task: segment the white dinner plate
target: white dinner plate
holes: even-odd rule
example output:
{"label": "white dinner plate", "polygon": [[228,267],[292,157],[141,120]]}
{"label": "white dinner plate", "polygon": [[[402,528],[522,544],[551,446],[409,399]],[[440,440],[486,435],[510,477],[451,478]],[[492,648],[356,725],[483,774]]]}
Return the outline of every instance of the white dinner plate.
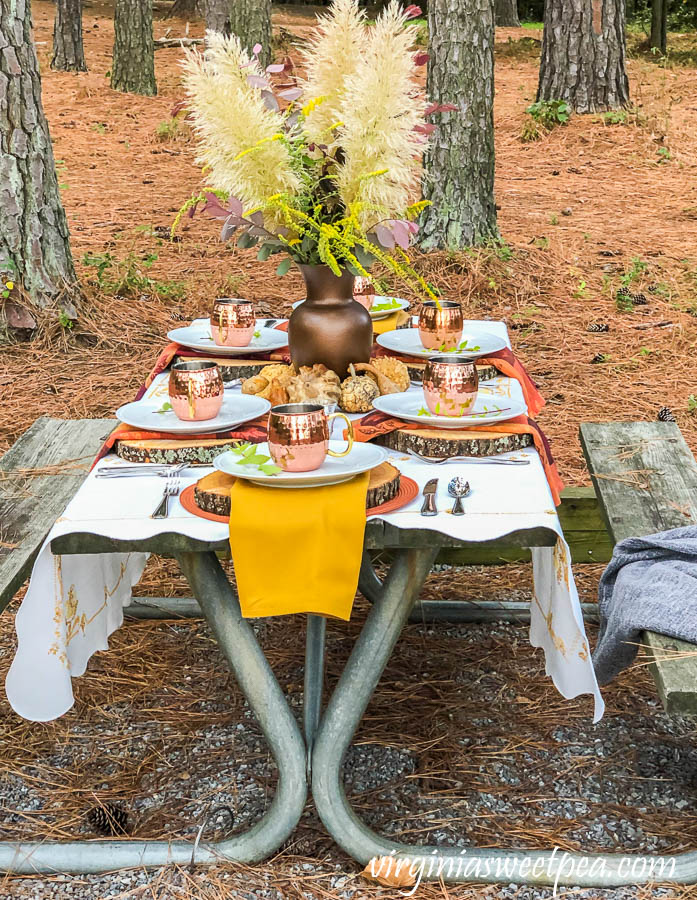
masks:
{"label": "white dinner plate", "polygon": [[[409,302],[401,298],[376,295],[374,305],[369,311],[372,320],[379,320],[385,318],[400,310],[405,310],[409,308]],[[302,304],[305,300],[301,300],[293,303],[293,309]]]}
{"label": "white dinner plate", "polygon": [[220,413],[213,419],[192,422],[179,419],[172,410],[158,412],[168,400],[166,399],[156,402],[149,400],[142,400],[129,403],[119,408],[116,412],[117,418],[124,423],[143,430],[180,434],[212,433],[227,430],[259,417],[268,411],[271,405],[268,401],[255,395],[233,394],[226,392],[223,401]]}
{"label": "white dinner plate", "polygon": [[527,412],[526,404],[522,401],[504,397],[496,397],[479,393],[471,414],[455,417],[431,414],[428,410],[422,391],[408,391],[408,392],[383,395],[373,400],[373,407],[390,416],[429,427],[461,429],[470,426],[478,426],[503,422]]}
{"label": "white dinner plate", "polygon": [[[385,348],[407,356],[427,358],[439,354],[438,350],[424,348],[420,338],[418,328],[404,328],[387,332],[377,337],[377,343]],[[453,354],[475,358],[486,356],[501,350],[507,346],[505,339],[494,333],[471,328],[465,322],[465,329],[460,342]]]}
{"label": "white dinner plate", "polygon": [[197,320],[189,325],[177,328],[167,333],[168,338],[186,347],[210,353],[217,356],[246,356],[252,354],[269,352],[287,346],[288,342],[287,332],[272,328],[263,327],[263,320],[258,320],[255,335],[247,346],[241,347],[221,347],[212,340],[209,320]]}
{"label": "white dinner plate", "polygon": [[[328,456],[319,468],[313,471],[300,473],[282,472],[272,475],[264,475],[257,466],[244,466],[240,464],[240,456],[229,450],[214,459],[213,466],[220,471],[263,485],[286,488],[296,488],[335,484],[346,481],[381,464],[388,456],[388,451],[377,445],[356,442],[348,455],[339,458]],[[330,449],[340,452],[346,448],[346,441],[329,440]],[[255,445],[258,454],[269,456],[268,444],[266,442]]]}

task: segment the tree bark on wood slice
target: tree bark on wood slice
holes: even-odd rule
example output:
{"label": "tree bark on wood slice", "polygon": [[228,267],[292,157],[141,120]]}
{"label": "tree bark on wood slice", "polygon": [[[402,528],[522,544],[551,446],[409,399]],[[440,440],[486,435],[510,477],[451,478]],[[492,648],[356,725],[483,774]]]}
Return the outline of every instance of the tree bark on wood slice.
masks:
{"label": "tree bark on wood slice", "polygon": [[437,127],[424,154],[423,197],[432,204],[422,212],[419,242],[424,249],[460,249],[498,236],[494,195],[494,136],[493,113],[494,83],[494,29],[493,4],[486,0],[430,0],[428,9],[429,51],[427,94],[430,101],[440,104],[451,103],[457,107],[456,111],[437,113],[431,119]]}
{"label": "tree bark on wood slice", "polygon": [[70,249],[67,221],[60,197],[49,128],[42,105],[38,62],[32,38],[32,24],[28,0],[0,0],[0,148],[0,274],[23,287],[31,302],[39,306],[47,306],[59,297],[73,310],[72,301],[80,297]]}
{"label": "tree bark on wood slice", "polygon": [[50,64],[52,69],[60,71],[87,71],[84,53],[82,27],[82,5],[81,0],[56,0],[56,7],[53,37],[53,56]]}
{"label": "tree bark on wood slice", "polygon": [[262,46],[258,58],[263,68],[272,61],[271,42],[272,33],[271,20],[271,0],[228,0],[229,27],[232,33],[238,36],[243,47],[251,53],[253,48],[257,43]]}
{"label": "tree bark on wood slice", "polygon": [[150,0],[116,0],[114,23],[114,41],[111,80],[111,89],[151,96],[157,95],[154,67],[154,52],[152,10]]}
{"label": "tree bark on wood slice", "polygon": [[[251,359],[245,360],[238,358],[229,358],[210,356],[212,357],[199,357],[202,359],[208,359],[216,363],[220,370],[223,381],[227,383],[236,379],[246,379],[258,374],[263,368],[272,364],[269,360],[259,360]],[[187,357],[175,357],[186,361]]]}
{"label": "tree bark on wood slice", "polygon": [[625,0],[545,0],[544,25],[537,100],[564,100],[578,113],[598,112],[629,106],[629,86],[626,73]]}
{"label": "tree bark on wood slice", "polygon": [[126,440],[118,441],[115,446],[116,455],[125,460],[135,463],[151,463],[166,464],[189,463],[210,465],[215,457],[238,444],[236,440],[211,438],[188,442],[181,440],[154,440],[148,441]]}
{"label": "tree bark on wood slice", "polygon": [[484,457],[522,449],[533,444],[532,436],[528,434],[505,435],[494,432],[482,432],[466,434],[461,431],[442,429],[425,429],[411,430],[397,430],[376,438],[375,442],[394,450],[401,452],[413,450],[426,456],[441,457],[458,455]]}
{"label": "tree bark on wood slice", "polygon": [[517,0],[495,0],[495,25],[498,27],[520,27],[520,23],[517,5]]}

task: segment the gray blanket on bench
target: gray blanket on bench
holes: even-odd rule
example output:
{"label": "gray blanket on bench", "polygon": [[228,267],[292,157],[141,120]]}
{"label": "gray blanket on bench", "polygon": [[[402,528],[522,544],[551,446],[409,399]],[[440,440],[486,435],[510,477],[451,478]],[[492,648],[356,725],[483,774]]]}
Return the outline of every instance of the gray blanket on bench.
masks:
{"label": "gray blanket on bench", "polygon": [[600,635],[592,657],[599,684],[607,683],[632,662],[637,652],[640,634],[646,630],[697,643],[697,526],[689,526],[638,538],[625,539],[615,546],[612,558],[600,581],[599,592]]}

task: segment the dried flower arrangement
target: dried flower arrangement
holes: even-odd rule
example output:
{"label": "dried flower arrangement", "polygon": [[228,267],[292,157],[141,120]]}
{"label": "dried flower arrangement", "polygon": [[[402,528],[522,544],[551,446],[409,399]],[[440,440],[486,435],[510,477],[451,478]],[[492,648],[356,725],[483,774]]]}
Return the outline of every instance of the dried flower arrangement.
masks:
{"label": "dried flower arrangement", "polygon": [[415,220],[426,202],[409,203],[418,186],[419,165],[423,144],[434,127],[423,119],[448,107],[427,106],[414,81],[414,68],[425,64],[427,55],[413,50],[417,29],[407,21],[421,12],[417,6],[402,7],[392,0],[370,28],[356,0],[335,0],[328,15],[319,18],[317,30],[303,51],[304,75],[298,78],[290,58],[261,70],[255,54],[246,54],[235,36],[225,37],[209,31],[205,53],[189,52],[184,63],[187,107],[200,144],[199,158],[210,189],[190,199],[181,210],[174,227],[186,211],[192,216],[199,203],[207,214],[223,220],[222,240],[236,239],[239,247],[258,245],[258,258],[264,260],[276,252],[288,254],[276,270],[282,276],[293,263],[329,266],[337,276],[343,268],[363,277],[376,260],[429,296],[434,295],[412,267],[406,251],[418,230]]}

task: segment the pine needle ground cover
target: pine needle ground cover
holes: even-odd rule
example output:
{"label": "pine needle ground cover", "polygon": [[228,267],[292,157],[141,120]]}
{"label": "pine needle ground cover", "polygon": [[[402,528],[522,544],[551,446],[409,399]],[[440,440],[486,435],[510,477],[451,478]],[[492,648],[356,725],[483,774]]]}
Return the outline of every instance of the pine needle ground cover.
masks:
{"label": "pine needle ground cover", "polygon": [[[576,433],[580,420],[655,419],[661,406],[671,409],[693,451],[697,450],[697,396],[692,349],[697,337],[697,78],[689,66],[659,66],[640,53],[628,63],[635,109],[615,123],[600,116],[574,117],[536,142],[519,140],[538,77],[534,41],[535,31],[500,29],[498,40],[496,117],[498,221],[506,243],[478,251],[416,259],[421,275],[476,316],[506,319],[517,349],[549,401],[539,420],[550,436],[567,484],[588,484]],[[564,702],[542,675],[542,660],[527,644],[526,625],[408,627],[369,708],[346,766],[347,787],[356,808],[377,828],[406,839],[512,846],[675,851],[694,846],[697,835],[697,755],[693,723],[663,717],[650,678],[640,663],[605,692],[609,713],[594,730],[586,701]],[[167,239],[181,200],[200,185],[189,127],[169,114],[181,97],[179,50],[157,50],[157,98],[118,95],[107,87],[113,37],[110,8],[85,8],[87,73],[75,76],[48,70],[54,6],[37,1],[34,14],[47,109],[76,259],[90,300],[73,330],[54,317],[45,321],[37,341],[1,349],[0,449],[5,450],[38,415],[99,418],[132,397],[171,326],[207,312],[213,295],[247,295],[272,314],[286,313],[303,292],[299,274],[276,278],[276,263],[219,244],[219,224],[198,218]],[[209,803],[229,805],[240,829],[262,814],[275,789],[274,764],[202,622],[131,623],[114,634],[111,652],[97,655],[76,686],[77,706],[58,722],[37,726],[21,721],[2,702],[3,838],[58,839],[92,835],[86,812],[111,802],[127,812],[130,832],[139,837],[194,836]],[[259,891],[262,897],[386,897],[385,889],[367,885],[309,810],[295,836],[275,859],[252,870],[231,868],[200,874],[172,870],[94,878],[0,880],[0,897],[221,898]],[[531,595],[528,566],[432,574],[426,595],[467,599],[525,599]],[[271,622],[260,635],[280,682],[300,712],[304,633],[301,619],[294,626]],[[328,688],[335,682],[367,610],[360,605],[354,624],[330,627]],[[139,591],[156,596],[187,593],[171,565],[153,560]],[[14,651],[13,606],[0,620],[0,675],[4,675]],[[500,888],[422,887],[424,898],[495,896]],[[307,32],[308,16],[284,10],[274,18],[282,39]],[[594,599],[599,567],[576,567],[583,602]],[[185,33],[183,20],[155,20],[156,37]],[[642,891],[585,891],[586,897],[646,896]],[[228,816],[212,823],[211,837],[231,828]],[[689,36],[680,35],[681,53],[689,60]]]}

